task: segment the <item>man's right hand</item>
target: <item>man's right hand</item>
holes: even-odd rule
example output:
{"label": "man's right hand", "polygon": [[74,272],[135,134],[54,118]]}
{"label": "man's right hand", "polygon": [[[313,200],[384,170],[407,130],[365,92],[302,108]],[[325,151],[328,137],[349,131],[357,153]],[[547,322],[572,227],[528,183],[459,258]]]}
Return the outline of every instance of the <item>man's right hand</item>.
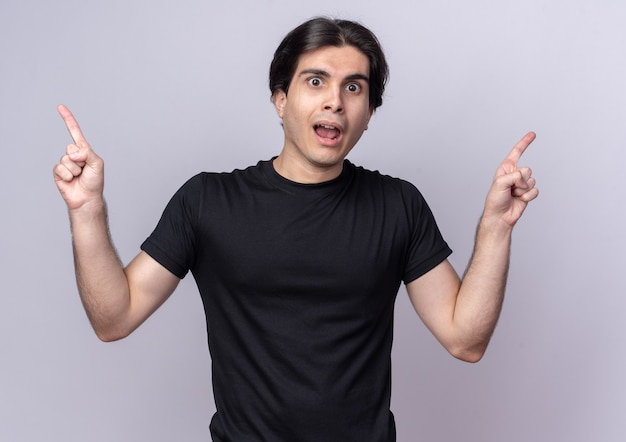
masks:
{"label": "man's right hand", "polygon": [[103,200],[104,174],[104,162],[91,148],[84,136],[76,120],[70,110],[65,105],[59,105],[58,110],[74,142],[68,145],[65,154],[53,170],[55,182],[62,196],[70,210],[80,209],[87,204],[94,203],[102,204]]}

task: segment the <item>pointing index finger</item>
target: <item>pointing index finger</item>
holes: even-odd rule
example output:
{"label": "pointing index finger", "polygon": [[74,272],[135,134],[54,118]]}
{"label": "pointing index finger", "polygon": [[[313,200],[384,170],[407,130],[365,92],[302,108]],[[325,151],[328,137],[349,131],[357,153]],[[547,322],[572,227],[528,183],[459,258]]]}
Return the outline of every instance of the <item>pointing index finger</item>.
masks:
{"label": "pointing index finger", "polygon": [[533,132],[528,132],[513,148],[508,155],[505,161],[509,161],[517,164],[522,155],[530,144],[533,142],[537,135]]}
{"label": "pointing index finger", "polygon": [[78,123],[74,117],[71,111],[66,106],[61,104],[57,109],[63,120],[75,144],[80,147],[88,146],[88,143],[83,134]]}

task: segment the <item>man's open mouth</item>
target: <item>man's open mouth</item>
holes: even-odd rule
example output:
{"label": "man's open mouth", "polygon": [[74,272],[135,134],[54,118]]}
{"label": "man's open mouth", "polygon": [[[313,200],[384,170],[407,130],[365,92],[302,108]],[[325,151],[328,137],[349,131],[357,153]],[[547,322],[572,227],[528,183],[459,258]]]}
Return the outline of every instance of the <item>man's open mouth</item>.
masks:
{"label": "man's open mouth", "polygon": [[331,140],[337,139],[341,134],[341,130],[335,126],[326,124],[319,124],[314,126],[314,130],[319,137]]}

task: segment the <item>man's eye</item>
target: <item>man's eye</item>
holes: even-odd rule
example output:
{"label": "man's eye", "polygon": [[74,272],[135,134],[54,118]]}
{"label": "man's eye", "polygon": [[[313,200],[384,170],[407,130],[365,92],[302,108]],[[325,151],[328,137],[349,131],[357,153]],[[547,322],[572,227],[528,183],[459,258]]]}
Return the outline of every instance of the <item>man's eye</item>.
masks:
{"label": "man's eye", "polygon": [[346,90],[350,92],[359,92],[361,91],[361,87],[359,84],[355,83],[351,83],[346,86]]}
{"label": "man's eye", "polygon": [[322,85],[322,80],[318,77],[313,77],[308,80],[308,83],[312,86],[317,87]]}

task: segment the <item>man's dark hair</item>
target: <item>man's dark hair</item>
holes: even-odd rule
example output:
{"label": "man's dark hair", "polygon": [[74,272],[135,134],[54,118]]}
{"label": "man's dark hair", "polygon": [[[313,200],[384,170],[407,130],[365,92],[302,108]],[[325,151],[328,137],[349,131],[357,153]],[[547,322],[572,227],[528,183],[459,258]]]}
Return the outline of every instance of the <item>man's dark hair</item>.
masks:
{"label": "man's dark hair", "polygon": [[295,72],[300,56],[305,53],[311,52],[326,46],[342,47],[347,46],[352,46],[361,51],[369,60],[370,67],[369,80],[369,103],[374,109],[382,105],[382,98],[388,75],[388,67],[385,57],[378,40],[372,32],[360,24],[352,21],[319,17],[305,22],[288,33],[276,50],[270,67],[269,84],[272,95],[277,91],[282,89],[287,95],[290,84]]}

